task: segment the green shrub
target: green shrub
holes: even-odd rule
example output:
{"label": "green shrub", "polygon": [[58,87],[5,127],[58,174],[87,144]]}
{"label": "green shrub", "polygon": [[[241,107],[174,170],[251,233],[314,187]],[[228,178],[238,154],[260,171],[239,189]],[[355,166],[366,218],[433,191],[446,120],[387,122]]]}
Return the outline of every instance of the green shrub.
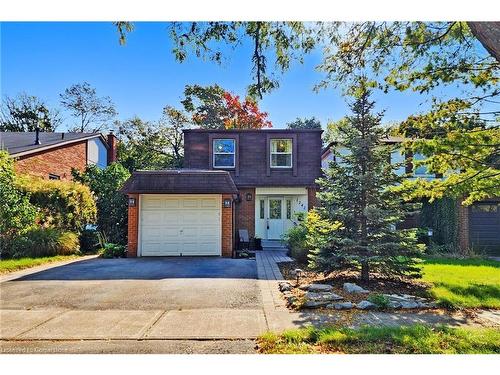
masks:
{"label": "green shrub", "polygon": [[101,248],[99,251],[101,257],[106,258],[120,258],[125,256],[126,251],[125,246],[119,244],[109,243],[105,243]]}
{"label": "green shrub", "polygon": [[0,151],[0,245],[0,257],[4,257],[12,239],[26,231],[34,225],[36,217],[36,208],[30,204],[28,195],[23,193],[16,185],[16,177],[14,171],[14,164],[13,160],[6,151]]}
{"label": "green shrub", "polygon": [[95,221],[97,212],[95,200],[91,192],[88,187],[76,182],[61,180],[46,180],[31,176],[23,176],[19,177],[17,185],[23,191],[29,194],[29,198],[31,203],[38,208],[39,214],[39,223],[45,226],[48,226],[75,231],[80,231],[86,225]]}
{"label": "green shrub", "polygon": [[368,301],[374,303],[378,307],[382,309],[388,308],[389,306],[389,298],[381,294],[375,294],[368,297]]}
{"label": "green shrub", "polygon": [[29,230],[25,233],[13,239],[9,250],[10,256],[14,258],[31,257],[43,257],[59,255],[79,254],[79,239],[76,233],[53,228],[47,228],[37,227]]}
{"label": "green shrub", "polygon": [[315,269],[326,270],[334,270],[337,266],[336,259],[324,258],[326,257],[318,256],[323,253],[334,253],[333,249],[337,250],[338,244],[337,231],[342,227],[341,223],[337,221],[333,222],[323,217],[317,209],[313,209],[309,211],[305,221],[305,225],[307,229],[306,244],[309,250],[308,259],[309,257],[309,267]]}
{"label": "green shrub", "polygon": [[427,233],[427,228],[433,228],[433,235],[430,241],[437,245],[447,245],[442,249],[454,252],[458,247],[458,207],[460,203],[456,199],[448,198],[442,198],[434,201],[432,203],[424,202],[421,209],[419,223],[421,227],[425,228],[425,236]]}
{"label": "green shrub", "polygon": [[299,220],[299,224],[289,229],[284,237],[290,250],[291,256],[301,262],[306,263],[311,257],[310,255],[319,251],[332,243],[335,233],[341,224],[337,222],[333,223],[328,220],[322,218],[318,212],[314,209],[305,214],[301,214]]}
{"label": "green shrub", "polygon": [[306,246],[306,240],[307,230],[303,223],[302,223],[289,229],[285,234],[284,238],[290,251],[290,255],[298,261],[302,263],[307,262],[308,249]]}
{"label": "green shrub", "polygon": [[126,244],[127,234],[127,217],[128,213],[127,196],[119,191],[123,184],[128,178],[130,174],[120,163],[113,163],[103,170],[94,165],[88,166],[84,172],[73,170],[73,176],[75,180],[87,185],[97,198],[96,202],[97,206],[97,227],[100,232],[105,232],[111,242],[115,243]]}
{"label": "green shrub", "polygon": [[85,229],[80,232],[80,248],[81,252],[86,253],[93,253],[98,249],[99,245],[98,231],[94,229]]}

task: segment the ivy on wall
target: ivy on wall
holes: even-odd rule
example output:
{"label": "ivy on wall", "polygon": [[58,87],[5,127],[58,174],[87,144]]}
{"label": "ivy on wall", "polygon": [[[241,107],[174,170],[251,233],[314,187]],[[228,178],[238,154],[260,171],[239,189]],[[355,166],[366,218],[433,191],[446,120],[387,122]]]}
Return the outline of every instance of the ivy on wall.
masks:
{"label": "ivy on wall", "polygon": [[458,244],[458,201],[450,198],[444,198],[433,201],[432,203],[426,202],[423,203],[420,215],[420,226],[426,228],[433,228],[433,233],[432,242],[439,245],[451,245],[455,248]]}

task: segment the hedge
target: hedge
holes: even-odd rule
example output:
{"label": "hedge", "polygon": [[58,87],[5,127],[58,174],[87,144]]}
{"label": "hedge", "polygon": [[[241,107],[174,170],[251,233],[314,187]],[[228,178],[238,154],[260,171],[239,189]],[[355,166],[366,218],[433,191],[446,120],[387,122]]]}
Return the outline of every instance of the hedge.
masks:
{"label": "hedge", "polygon": [[38,223],[44,226],[76,231],[81,231],[86,224],[95,223],[97,212],[95,199],[88,187],[77,182],[62,180],[47,180],[27,175],[18,177],[16,183],[19,189],[29,195],[29,202],[38,208]]}

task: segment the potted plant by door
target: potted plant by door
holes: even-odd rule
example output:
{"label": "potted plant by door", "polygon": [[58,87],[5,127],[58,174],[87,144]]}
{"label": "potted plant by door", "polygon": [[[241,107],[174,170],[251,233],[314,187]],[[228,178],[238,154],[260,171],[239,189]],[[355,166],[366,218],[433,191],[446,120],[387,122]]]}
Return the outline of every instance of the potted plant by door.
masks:
{"label": "potted plant by door", "polygon": [[256,236],[256,237],[253,238],[254,245],[254,249],[257,250],[262,250],[262,247],[261,238],[260,238]]}

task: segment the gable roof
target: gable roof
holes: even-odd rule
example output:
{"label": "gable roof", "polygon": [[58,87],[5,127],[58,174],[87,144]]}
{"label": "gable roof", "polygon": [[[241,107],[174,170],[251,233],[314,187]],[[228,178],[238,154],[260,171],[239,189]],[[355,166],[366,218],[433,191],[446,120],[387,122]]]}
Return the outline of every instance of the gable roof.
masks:
{"label": "gable roof", "polygon": [[238,191],[228,171],[210,170],[177,169],[173,170],[147,171],[135,171],[131,176],[124,184],[121,190],[124,193],[151,194],[237,194]]}
{"label": "gable roof", "polygon": [[36,132],[0,132],[0,150],[7,150],[11,156],[21,156],[54,148],[60,147],[64,145],[94,138],[101,138],[106,147],[108,147],[107,141],[101,133],[82,133],[40,132],[39,135],[40,144],[35,144]]}

